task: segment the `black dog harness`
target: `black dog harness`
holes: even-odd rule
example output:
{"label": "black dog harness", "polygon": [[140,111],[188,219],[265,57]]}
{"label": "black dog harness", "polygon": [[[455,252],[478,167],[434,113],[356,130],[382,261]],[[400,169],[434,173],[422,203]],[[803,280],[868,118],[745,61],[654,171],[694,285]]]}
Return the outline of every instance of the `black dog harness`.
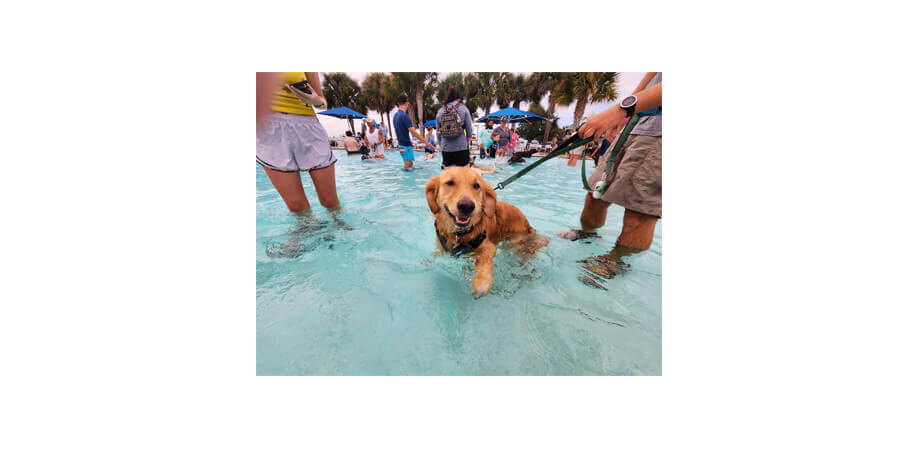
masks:
{"label": "black dog harness", "polygon": [[[435,223],[435,231],[442,247],[448,251],[452,256],[457,257],[473,251],[483,242],[486,237],[486,230],[481,233],[478,237],[468,242],[456,245],[451,248],[447,246],[446,239],[443,235],[440,234]],[[461,233],[456,233],[457,236],[467,234],[472,231],[472,226],[469,229]]]}

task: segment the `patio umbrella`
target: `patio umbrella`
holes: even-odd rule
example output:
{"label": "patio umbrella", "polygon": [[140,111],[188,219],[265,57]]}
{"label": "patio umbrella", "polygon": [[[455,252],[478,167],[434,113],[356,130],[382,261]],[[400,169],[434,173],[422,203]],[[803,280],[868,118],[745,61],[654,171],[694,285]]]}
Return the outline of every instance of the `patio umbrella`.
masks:
{"label": "patio umbrella", "polygon": [[529,123],[547,119],[541,116],[520,110],[511,106],[489,114],[477,120],[478,123],[485,123],[490,119],[497,123],[499,123],[501,117],[507,116],[509,123]]}
{"label": "patio umbrella", "polygon": [[[346,119],[355,119],[366,118],[366,116],[349,108],[345,107],[339,107],[317,113],[320,114],[327,115],[333,117]],[[353,122],[349,120],[349,124],[352,132],[354,132]]]}

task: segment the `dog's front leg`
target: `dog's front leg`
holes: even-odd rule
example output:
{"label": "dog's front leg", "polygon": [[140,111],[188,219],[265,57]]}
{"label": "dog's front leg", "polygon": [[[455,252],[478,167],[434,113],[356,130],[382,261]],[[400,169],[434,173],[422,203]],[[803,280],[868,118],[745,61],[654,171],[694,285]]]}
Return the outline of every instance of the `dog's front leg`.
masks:
{"label": "dog's front leg", "polygon": [[473,295],[476,299],[487,294],[491,288],[493,280],[493,259],[496,253],[496,246],[486,239],[475,251],[475,272],[471,286]]}

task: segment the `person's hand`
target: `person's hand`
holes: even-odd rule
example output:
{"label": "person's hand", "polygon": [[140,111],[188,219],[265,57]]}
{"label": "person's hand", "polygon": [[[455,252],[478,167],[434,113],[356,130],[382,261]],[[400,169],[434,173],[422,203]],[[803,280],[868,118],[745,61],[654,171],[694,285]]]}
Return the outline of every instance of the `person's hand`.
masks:
{"label": "person's hand", "polygon": [[606,131],[607,136],[616,134],[618,130],[623,126],[627,118],[624,110],[616,104],[586,121],[577,131],[578,135],[582,138],[587,138],[591,137],[595,134],[601,134]]}
{"label": "person's hand", "polygon": [[[313,89],[313,93],[309,94],[298,89],[294,87],[289,84],[285,84],[287,90],[297,96],[300,100],[309,105],[321,107],[326,109],[327,105],[326,100],[322,97],[316,94]],[[312,88],[307,82],[307,86],[312,90]],[[305,77],[302,81],[306,81]]]}

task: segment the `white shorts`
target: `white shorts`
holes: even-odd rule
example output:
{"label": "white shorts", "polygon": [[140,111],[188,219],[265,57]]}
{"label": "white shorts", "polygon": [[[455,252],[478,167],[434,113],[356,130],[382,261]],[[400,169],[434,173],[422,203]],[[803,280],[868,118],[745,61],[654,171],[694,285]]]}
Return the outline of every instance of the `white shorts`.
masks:
{"label": "white shorts", "polygon": [[326,168],[335,163],[336,159],[331,150],[327,133],[315,116],[308,116],[293,114],[286,114],[274,112],[264,123],[257,136],[256,153],[256,161],[263,166],[273,170],[284,172],[309,171]]}
{"label": "white shorts", "polygon": [[372,144],[370,147],[370,155],[373,156],[379,156],[384,154],[383,146],[380,142],[379,144]]}

